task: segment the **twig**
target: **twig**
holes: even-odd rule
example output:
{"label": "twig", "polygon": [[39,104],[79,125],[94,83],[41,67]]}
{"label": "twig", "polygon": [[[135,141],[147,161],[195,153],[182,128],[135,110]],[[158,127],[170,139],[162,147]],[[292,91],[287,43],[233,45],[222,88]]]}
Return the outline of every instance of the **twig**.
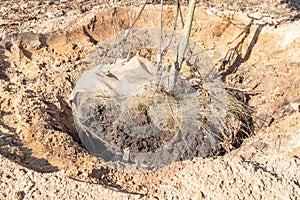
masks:
{"label": "twig", "polygon": [[130,26],[129,29],[126,30],[124,34],[124,40],[126,40],[128,36],[130,31],[131,31],[135,24],[138,20],[140,17],[142,13],[145,8],[146,5],[148,1],[149,0],[145,0],[145,1],[141,9],[138,14],[138,15]]}
{"label": "twig", "polygon": [[237,91],[253,95],[257,95],[262,93],[262,91],[254,91],[253,89],[249,88],[243,88],[245,89],[231,87],[227,86],[225,86],[225,89],[228,89]]}
{"label": "twig", "polygon": [[138,15],[135,19],[134,21],[129,28],[129,30],[131,30],[141,15],[143,11],[144,10],[148,0],[145,0],[145,1]]}
{"label": "twig", "polygon": [[[162,48],[162,51],[161,49],[160,51],[160,55],[157,56],[160,56],[160,61],[161,62],[162,61],[163,57],[167,52],[168,49],[172,42],[172,40],[174,36],[176,30],[178,17],[179,17],[179,13],[181,12],[180,9],[180,4],[179,0],[176,0],[176,4],[177,6],[176,11],[176,15],[174,21],[173,27],[171,35],[169,39],[167,39],[165,46],[163,48],[161,46],[160,49]],[[158,67],[158,74],[160,74],[161,75],[163,70],[165,70],[161,68],[163,67],[161,64],[161,63],[160,64]],[[162,20],[162,15],[161,18]]]}

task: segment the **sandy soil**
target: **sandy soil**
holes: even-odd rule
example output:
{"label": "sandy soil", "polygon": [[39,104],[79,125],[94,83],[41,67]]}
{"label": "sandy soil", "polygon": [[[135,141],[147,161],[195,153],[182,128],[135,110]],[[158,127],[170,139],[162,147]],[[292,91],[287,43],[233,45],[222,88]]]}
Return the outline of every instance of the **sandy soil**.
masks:
{"label": "sandy soil", "polygon": [[[130,173],[116,169],[112,169],[89,154],[81,145],[73,123],[73,118],[69,103],[69,96],[77,79],[87,67],[82,61],[101,41],[127,28],[138,13],[139,8],[134,4],[115,9],[111,8],[112,4],[93,1],[59,1],[34,1],[21,2],[17,1],[0,2],[0,144],[0,199],[175,199],[300,199],[300,193],[300,47],[300,36],[299,5],[296,0],[280,3],[276,1],[249,1],[244,4],[232,3],[222,4],[200,3],[196,11],[191,38],[204,47],[218,67],[227,87],[247,93],[250,98],[249,105],[253,109],[256,128],[254,136],[247,138],[239,148],[223,155],[205,159],[199,158],[174,163],[156,171],[144,173]],[[135,27],[158,27],[160,8],[154,5],[148,5]],[[176,8],[172,6],[166,6],[164,14],[164,27],[171,27]],[[116,19],[113,27],[112,16]]]}

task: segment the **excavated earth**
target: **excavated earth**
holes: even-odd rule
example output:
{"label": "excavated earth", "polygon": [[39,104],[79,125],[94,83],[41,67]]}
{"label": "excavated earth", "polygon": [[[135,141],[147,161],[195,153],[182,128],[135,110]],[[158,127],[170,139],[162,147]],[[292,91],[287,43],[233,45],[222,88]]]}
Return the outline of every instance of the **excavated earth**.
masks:
{"label": "excavated earth", "polygon": [[[300,7],[297,1],[255,3],[255,1],[242,1],[238,4],[223,6],[208,5],[202,2],[197,7],[194,18],[191,38],[205,49],[218,68],[227,88],[244,93],[252,110],[255,127],[254,135],[245,139],[240,147],[222,155],[209,158],[197,158],[174,163],[156,171],[133,173],[111,168],[87,152],[81,143],[74,125],[69,98],[76,81],[87,67],[83,61],[92,50],[105,39],[126,30],[137,16],[141,7],[131,3],[119,3],[115,9],[109,1],[105,3],[90,1],[64,1],[20,1],[0,2],[0,176],[0,199],[167,199],[300,199],[300,22],[299,17]],[[148,4],[133,28],[158,28],[160,23],[160,6]],[[174,6],[164,5],[163,24],[165,28],[172,28],[176,9]],[[182,24],[179,20],[177,28],[181,32]],[[184,16],[186,9],[183,5],[182,10]]]}

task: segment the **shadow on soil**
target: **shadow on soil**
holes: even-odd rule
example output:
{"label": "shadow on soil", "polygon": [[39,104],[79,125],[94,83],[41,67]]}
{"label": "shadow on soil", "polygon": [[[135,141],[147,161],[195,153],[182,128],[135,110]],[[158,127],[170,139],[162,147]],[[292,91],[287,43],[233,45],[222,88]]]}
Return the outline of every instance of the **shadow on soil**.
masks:
{"label": "shadow on soil", "polygon": [[90,178],[92,178],[98,180],[98,184],[100,184],[105,187],[105,188],[114,190],[119,192],[136,195],[140,195],[141,198],[142,196],[143,198],[144,194],[127,190],[124,186],[117,184],[116,181],[112,181],[112,179],[109,175],[111,172],[112,174],[111,169],[105,168],[101,168],[97,169],[93,169],[92,173],[90,174]]}
{"label": "shadow on soil", "polygon": [[9,81],[9,80],[8,76],[4,73],[6,69],[10,67],[10,63],[6,61],[6,57],[7,58],[4,54],[5,46],[4,48],[1,44],[0,46],[0,80]]}
{"label": "shadow on soil", "polygon": [[[10,134],[4,133],[0,131],[0,154],[9,159],[23,166],[34,170],[40,172],[53,172],[58,171],[58,168],[51,165],[47,160],[38,158],[32,156],[32,150],[24,146],[23,142],[18,138],[17,138],[15,134]],[[5,60],[8,58],[4,55],[5,50],[10,50],[10,43],[4,42],[4,45],[0,44],[0,80],[7,81],[10,85],[10,78],[6,75],[5,70],[11,66],[11,64]],[[8,132],[15,133],[17,129],[12,127],[3,122],[3,117],[7,115],[11,115],[12,113],[0,110],[0,126]],[[4,90],[8,90],[5,87]],[[37,166],[43,166],[41,168]]]}
{"label": "shadow on soil", "polygon": [[[24,145],[20,139],[13,135],[7,134],[0,132],[0,154],[14,162],[18,163],[19,164],[24,167],[31,169],[38,172],[45,173],[54,172],[58,171],[58,167],[52,166],[46,159],[33,157],[32,154],[32,150],[24,146]],[[2,126],[13,131],[15,131],[15,129],[4,125],[2,121],[0,121],[0,126]]]}
{"label": "shadow on soil", "polygon": [[52,111],[47,113],[50,115],[50,122],[47,124],[49,125],[51,129],[65,133],[71,136],[74,140],[75,141],[80,143],[80,139],[75,127],[73,118],[72,111],[68,103],[65,99],[65,97],[59,96],[57,96],[58,101],[60,102],[60,107],[62,108],[58,108],[54,103],[47,101],[44,103],[50,108],[48,109]]}
{"label": "shadow on soil", "polygon": [[256,43],[263,28],[267,24],[259,24],[247,48],[245,55],[242,54],[242,47],[245,41],[248,37],[250,33],[250,30],[253,25],[253,18],[250,23],[243,30],[238,37],[241,37],[240,41],[237,44],[234,48],[229,49],[225,56],[223,60],[223,66],[220,68],[226,68],[226,70],[225,71],[221,73],[223,81],[229,75],[233,73],[238,69],[240,65],[246,62],[250,57],[253,49]]}

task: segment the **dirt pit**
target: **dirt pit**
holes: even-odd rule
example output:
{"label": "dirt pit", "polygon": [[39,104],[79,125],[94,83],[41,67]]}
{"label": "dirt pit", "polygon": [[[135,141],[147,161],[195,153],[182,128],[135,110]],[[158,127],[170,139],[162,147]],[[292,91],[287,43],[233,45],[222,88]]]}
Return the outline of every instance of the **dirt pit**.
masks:
{"label": "dirt pit", "polygon": [[[27,199],[46,198],[45,188],[50,185],[49,194],[52,198],[79,196],[73,193],[77,186],[83,188],[86,183],[88,191],[82,194],[85,198],[96,199],[102,192],[113,197],[148,198],[168,199],[172,198],[225,199],[241,199],[245,198],[262,199],[276,198],[281,199],[297,199],[300,195],[299,173],[300,163],[299,109],[300,103],[300,39],[299,35],[300,25],[299,21],[285,22],[275,25],[263,20],[252,19],[241,13],[221,12],[216,13],[205,8],[197,8],[192,33],[192,39],[202,45],[217,65],[228,89],[240,91],[247,94],[249,105],[253,111],[257,129],[254,136],[245,140],[240,148],[219,157],[202,159],[198,158],[175,163],[153,172],[141,173],[129,173],[108,167],[86,151],[81,145],[74,124],[69,101],[69,96],[77,79],[88,67],[82,61],[103,40],[125,30],[138,13],[138,9],[119,8],[88,12],[75,22],[71,17],[66,24],[61,25],[55,20],[48,22],[36,27],[35,32],[27,32],[11,35],[1,39],[0,46],[0,97],[0,152],[3,160],[10,159],[1,163],[1,198],[8,198],[12,195],[19,195]],[[149,5],[137,22],[136,27],[159,27],[159,7]],[[174,6],[165,7],[164,26],[171,29],[175,10]],[[17,183],[24,180],[25,183],[35,182],[28,190]],[[33,173],[37,177],[46,177],[46,180],[35,180]],[[112,15],[116,16],[115,27],[112,26]],[[57,26],[65,29],[47,32]],[[70,185],[74,185],[74,189],[69,189]],[[15,167],[8,171],[10,165]],[[57,193],[55,188],[61,188]]]}

